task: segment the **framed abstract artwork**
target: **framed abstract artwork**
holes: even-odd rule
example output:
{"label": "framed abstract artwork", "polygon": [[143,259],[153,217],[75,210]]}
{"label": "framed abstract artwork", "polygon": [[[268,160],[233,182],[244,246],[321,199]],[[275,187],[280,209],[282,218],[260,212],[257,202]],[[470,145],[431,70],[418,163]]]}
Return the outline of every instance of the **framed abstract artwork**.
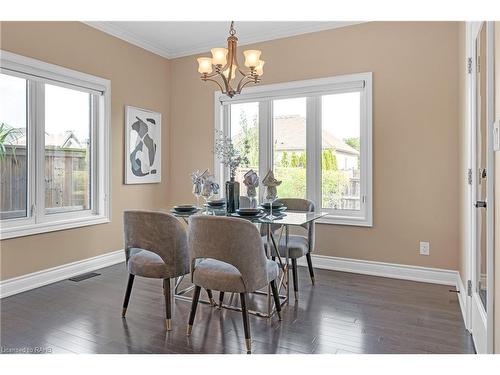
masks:
{"label": "framed abstract artwork", "polygon": [[129,106],[125,106],[125,184],[161,183],[161,114],[148,110]]}

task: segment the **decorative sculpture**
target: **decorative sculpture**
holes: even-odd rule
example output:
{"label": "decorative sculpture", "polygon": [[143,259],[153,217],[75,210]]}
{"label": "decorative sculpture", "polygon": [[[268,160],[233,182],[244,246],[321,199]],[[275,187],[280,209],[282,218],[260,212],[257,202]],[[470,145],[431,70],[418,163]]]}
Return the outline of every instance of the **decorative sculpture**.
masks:
{"label": "decorative sculpture", "polygon": [[283,181],[276,180],[274,176],[273,170],[269,170],[269,171],[266,175],[262,181],[262,185],[266,187],[266,199],[273,201],[278,198],[277,197],[277,186],[279,186],[282,182]]}

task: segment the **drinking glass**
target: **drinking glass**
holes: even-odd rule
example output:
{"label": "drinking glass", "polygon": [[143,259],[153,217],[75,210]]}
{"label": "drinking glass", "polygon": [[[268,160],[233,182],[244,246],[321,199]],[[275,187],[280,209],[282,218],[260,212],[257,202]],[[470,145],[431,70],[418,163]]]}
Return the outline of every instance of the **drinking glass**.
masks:
{"label": "drinking glass", "polygon": [[213,187],[213,183],[210,181],[204,181],[201,188],[201,196],[204,198],[205,202],[205,212],[207,215],[209,214],[208,209],[208,202],[214,194]]}
{"label": "drinking glass", "polygon": [[201,182],[194,182],[193,185],[192,192],[195,197],[196,197],[197,207],[201,206],[200,205],[199,198],[201,194],[202,189],[202,185]]}

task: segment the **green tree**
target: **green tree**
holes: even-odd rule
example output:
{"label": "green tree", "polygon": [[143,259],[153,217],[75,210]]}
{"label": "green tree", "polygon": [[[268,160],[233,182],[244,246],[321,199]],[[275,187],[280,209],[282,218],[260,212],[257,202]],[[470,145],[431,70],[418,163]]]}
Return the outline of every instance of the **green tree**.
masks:
{"label": "green tree", "polygon": [[288,155],[287,151],[283,151],[281,159],[281,166],[284,167],[288,167],[289,165]]}
{"label": "green tree", "polygon": [[338,167],[336,155],[334,151],[335,150],[329,150],[331,155],[331,170],[336,171],[338,171]]}
{"label": "green tree", "polygon": [[360,151],[360,138],[358,137],[349,137],[351,138],[346,138],[345,137],[344,142],[358,151]]}
{"label": "green tree", "polygon": [[239,153],[242,159],[242,167],[257,166],[258,162],[258,134],[257,119],[255,116],[251,121],[251,126],[248,122],[248,118],[245,111],[243,109],[240,113],[239,125],[240,125],[242,132],[242,136],[236,141],[235,146]]}
{"label": "green tree", "polygon": [[300,155],[298,159],[299,163],[299,167],[304,168],[306,167],[306,153],[304,152],[302,153],[300,153]]}
{"label": "green tree", "polygon": [[291,155],[290,167],[297,168],[299,165],[299,160],[294,150]]}

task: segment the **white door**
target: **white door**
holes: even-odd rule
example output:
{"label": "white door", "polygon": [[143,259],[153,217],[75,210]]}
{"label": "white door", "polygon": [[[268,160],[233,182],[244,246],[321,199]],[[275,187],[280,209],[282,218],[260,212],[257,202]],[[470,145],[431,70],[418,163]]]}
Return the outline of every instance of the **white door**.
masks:
{"label": "white door", "polygon": [[489,207],[488,202],[493,202],[493,186],[492,182],[493,164],[493,153],[491,145],[492,113],[492,71],[492,65],[489,58],[493,54],[489,38],[493,37],[490,23],[476,23],[472,33],[471,98],[472,102],[471,125],[471,151],[472,201],[473,205],[471,221],[471,230],[472,234],[470,264],[470,312],[471,316],[470,327],[477,353],[487,353],[492,351],[490,327],[492,322],[492,301],[493,233],[493,207]]}

